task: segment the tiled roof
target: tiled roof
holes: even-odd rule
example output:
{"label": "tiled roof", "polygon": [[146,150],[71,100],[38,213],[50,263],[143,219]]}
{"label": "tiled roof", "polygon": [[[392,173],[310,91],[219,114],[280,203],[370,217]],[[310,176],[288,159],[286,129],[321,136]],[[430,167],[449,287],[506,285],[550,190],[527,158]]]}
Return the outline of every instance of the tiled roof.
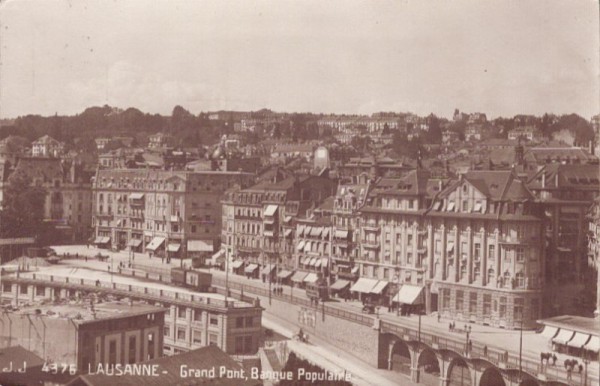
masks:
{"label": "tiled roof", "polygon": [[573,165],[551,164],[547,164],[528,180],[528,184],[529,188],[536,190],[570,189],[579,190],[597,190],[600,184],[598,172],[598,165],[580,164]]}
{"label": "tiled roof", "polygon": [[32,180],[36,179],[48,182],[57,179],[62,180],[64,175],[63,172],[63,168],[61,164],[61,160],[57,158],[49,158],[32,157],[28,158],[23,158],[19,159],[15,172],[21,172],[28,176]]}

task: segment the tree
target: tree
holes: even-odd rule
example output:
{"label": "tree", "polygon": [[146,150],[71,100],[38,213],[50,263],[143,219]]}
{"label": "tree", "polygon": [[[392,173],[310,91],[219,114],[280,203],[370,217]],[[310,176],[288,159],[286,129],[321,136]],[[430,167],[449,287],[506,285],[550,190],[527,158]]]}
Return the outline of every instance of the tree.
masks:
{"label": "tree", "polygon": [[9,178],[4,193],[4,197],[0,214],[0,237],[29,237],[34,236],[38,237],[47,232],[47,228],[43,222],[44,214],[44,204],[46,195],[46,191],[41,187],[31,186],[31,182],[25,174],[20,172],[14,172]]}
{"label": "tree", "polygon": [[367,136],[354,136],[351,140],[350,145],[352,146],[359,151],[364,153],[368,151],[373,142],[371,138]]}

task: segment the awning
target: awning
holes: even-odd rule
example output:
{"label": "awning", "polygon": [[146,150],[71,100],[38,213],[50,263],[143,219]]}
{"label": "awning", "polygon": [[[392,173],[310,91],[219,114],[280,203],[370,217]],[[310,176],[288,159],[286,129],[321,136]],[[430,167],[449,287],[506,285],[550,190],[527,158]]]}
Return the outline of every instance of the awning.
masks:
{"label": "awning", "polygon": [[232,262],[232,267],[233,269],[237,269],[241,267],[244,263],[244,262],[240,260],[237,260]]}
{"label": "awning", "polygon": [[396,302],[406,304],[424,304],[422,293],[423,287],[404,284],[400,289],[400,290],[393,299],[393,302]]}
{"label": "awning", "polygon": [[286,229],[284,232],[284,237],[289,237],[292,233],[292,229]]}
{"label": "awning", "polygon": [[170,216],[170,221],[173,222],[177,222],[179,221],[179,217],[174,215]]}
{"label": "awning", "polygon": [[363,278],[359,278],[357,282],[351,287],[351,291],[355,292],[370,293],[373,288],[377,285],[378,281],[373,279]]}
{"label": "awning", "polygon": [[177,243],[169,243],[167,248],[168,252],[178,252],[180,248],[181,244]]}
{"label": "awning", "polygon": [[285,279],[289,278],[293,273],[292,271],[285,270],[281,270],[277,275],[278,278]]}
{"label": "awning", "polygon": [[327,238],[329,234],[329,228],[325,227],[323,230],[322,235],[323,238]]}
{"label": "awning", "polygon": [[135,200],[139,200],[144,198],[144,193],[132,193],[129,195],[129,199]]}
{"label": "awning", "polygon": [[556,327],[548,326],[546,325],[541,333],[541,335],[548,339],[552,339],[557,333],[559,329]]}
{"label": "awning", "polygon": [[266,231],[266,229],[263,233],[264,236],[268,237],[272,237],[274,236],[274,232],[272,231]]}
{"label": "awning", "polygon": [[309,283],[313,283],[317,281],[318,279],[317,275],[314,273],[308,273],[308,275],[302,280],[305,282]]}
{"label": "awning", "polygon": [[312,243],[309,241],[307,241],[304,248],[304,252],[310,252],[311,250]]}
{"label": "awning", "polygon": [[277,211],[278,207],[277,205],[268,205],[266,209],[265,210],[264,215],[270,217],[274,216],[275,212]]}
{"label": "awning", "polygon": [[370,292],[374,294],[381,294],[385,288],[386,288],[389,283],[386,281],[380,281],[374,286],[376,287],[372,288]]}
{"label": "awning", "polygon": [[481,210],[482,204],[480,203],[475,203],[474,210],[476,212],[480,212]]}
{"label": "awning", "polygon": [[454,248],[454,244],[453,242],[449,242],[447,245],[447,250],[445,251],[449,252],[452,252]]}
{"label": "awning", "polygon": [[291,221],[292,220],[292,216],[285,216],[284,220],[286,223]]}
{"label": "awning", "polygon": [[204,241],[200,240],[188,240],[187,244],[187,248],[188,252],[212,252],[214,247],[210,244]]}
{"label": "awning", "polygon": [[582,348],[587,342],[590,338],[590,334],[576,333],[575,332],[575,336],[568,342],[567,343],[568,346],[576,348]]}
{"label": "awning", "polygon": [[552,342],[565,345],[569,342],[575,333],[574,332],[574,331],[563,329],[561,329],[556,337],[552,339]]}
{"label": "awning", "polygon": [[306,225],[305,232],[304,231],[304,236],[310,236],[311,230],[312,232],[312,227],[308,225]]}
{"label": "awning", "polygon": [[245,273],[253,273],[257,268],[258,270],[258,265],[256,264],[249,264],[249,265],[245,267]]}
{"label": "awning", "polygon": [[139,247],[141,244],[142,240],[138,239],[131,239],[128,244],[128,246],[133,247]]}
{"label": "awning", "polygon": [[453,201],[449,203],[447,209],[447,211],[453,211],[454,209],[455,204]]}
{"label": "awning", "polygon": [[297,229],[297,232],[298,236],[302,236],[303,233],[305,229],[305,226],[303,225],[299,225]]}
{"label": "awning", "polygon": [[165,240],[165,238],[161,237],[154,237],[151,242],[147,245],[146,244],[146,249],[148,249],[152,251],[154,251],[157,249],[162,245]]}
{"label": "awning", "polygon": [[311,260],[307,262],[307,265],[312,266],[314,266],[316,262],[319,259],[317,258],[313,257],[309,259]]}
{"label": "awning", "polygon": [[266,224],[274,224],[275,220],[274,218],[266,218],[262,221]]}
{"label": "awning", "polygon": [[335,233],[335,237],[338,238],[344,238],[344,239],[348,237],[348,231],[346,230],[336,230]]}
{"label": "awning", "polygon": [[588,343],[586,344],[584,348],[587,350],[597,353],[600,351],[600,337],[596,336],[592,336]]}
{"label": "awning", "polygon": [[110,242],[110,237],[97,237],[94,242],[94,244],[105,244]]}
{"label": "awning", "polygon": [[321,235],[323,228],[321,227],[314,227],[311,231],[311,236],[314,237],[319,237]]}
{"label": "awning", "polygon": [[303,271],[298,271],[294,273],[291,279],[294,282],[299,283],[303,282],[304,278],[308,275],[308,273]]}
{"label": "awning", "polygon": [[225,250],[221,249],[212,256],[212,262],[213,264],[217,264],[220,260],[224,260]]}
{"label": "awning", "polygon": [[324,267],[328,267],[329,263],[329,259],[327,258],[321,258],[321,266]]}
{"label": "awning", "polygon": [[349,286],[350,282],[346,280],[340,279],[331,285],[330,289],[336,291],[341,290]]}
{"label": "awning", "polygon": [[321,259],[319,258],[315,258],[313,263],[315,268],[317,268],[321,266]]}
{"label": "awning", "polygon": [[261,274],[266,275],[270,274],[274,269],[275,267],[275,265],[269,264],[265,266],[264,266],[261,271]]}
{"label": "awning", "polygon": [[359,267],[355,267],[351,269],[351,273],[354,274],[358,274],[359,270]]}
{"label": "awning", "polygon": [[300,241],[297,246],[297,250],[299,251],[303,250],[305,243],[305,241],[304,240],[300,240]]}
{"label": "awning", "polygon": [[301,265],[306,265],[310,262],[311,258],[309,257],[304,257],[301,261]]}

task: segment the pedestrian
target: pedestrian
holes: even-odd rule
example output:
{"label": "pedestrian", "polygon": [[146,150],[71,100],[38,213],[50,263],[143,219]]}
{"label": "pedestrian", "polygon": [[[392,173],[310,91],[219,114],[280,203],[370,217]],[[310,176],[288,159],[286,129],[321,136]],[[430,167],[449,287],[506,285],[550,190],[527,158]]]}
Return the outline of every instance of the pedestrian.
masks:
{"label": "pedestrian", "polygon": [[468,351],[471,352],[472,350],[472,341],[473,340],[469,339],[468,344]]}
{"label": "pedestrian", "polygon": [[110,273],[110,265],[108,265],[108,268],[107,268]]}
{"label": "pedestrian", "polygon": [[449,326],[449,331],[452,331],[452,324],[450,321]]}
{"label": "pedestrian", "polygon": [[578,367],[579,374],[581,374],[583,370],[583,365],[581,364],[579,364]]}
{"label": "pedestrian", "polygon": [[483,350],[483,354],[486,358],[488,353],[488,349],[487,345],[484,345]]}
{"label": "pedestrian", "polygon": [[437,322],[440,323],[441,318],[441,314],[438,313],[437,318]]}
{"label": "pedestrian", "polygon": [[543,364],[544,359],[545,357],[545,353],[540,353],[541,364]]}
{"label": "pedestrian", "polygon": [[86,254],[85,258],[85,262],[89,261],[88,260],[88,256]]}
{"label": "pedestrian", "polygon": [[557,356],[553,353],[552,358],[552,365],[555,366],[557,360]]}
{"label": "pedestrian", "polygon": [[572,371],[573,369],[570,365],[567,369],[567,380],[572,380]]}

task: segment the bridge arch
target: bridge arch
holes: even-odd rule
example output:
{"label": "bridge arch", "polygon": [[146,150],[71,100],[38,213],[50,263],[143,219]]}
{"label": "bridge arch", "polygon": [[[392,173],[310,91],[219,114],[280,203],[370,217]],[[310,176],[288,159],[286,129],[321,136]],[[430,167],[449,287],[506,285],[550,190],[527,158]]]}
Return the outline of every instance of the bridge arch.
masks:
{"label": "bridge arch", "polygon": [[390,364],[390,370],[396,371],[406,375],[411,375],[411,371],[412,357],[411,350],[406,341],[399,339],[395,339],[390,342],[389,362]]}
{"label": "bridge arch", "polygon": [[463,358],[459,357],[455,357],[450,363],[448,369],[448,386],[474,386],[472,380],[471,371],[467,363]]}
{"label": "bridge arch", "polygon": [[506,383],[500,372],[497,368],[493,367],[488,367],[481,376],[479,383],[480,386],[506,386]]}
{"label": "bridge arch", "polygon": [[437,356],[434,351],[430,348],[424,348],[420,353],[417,361],[417,365],[419,372],[419,382],[428,385],[435,386],[439,385],[439,379],[441,374],[439,360]]}

